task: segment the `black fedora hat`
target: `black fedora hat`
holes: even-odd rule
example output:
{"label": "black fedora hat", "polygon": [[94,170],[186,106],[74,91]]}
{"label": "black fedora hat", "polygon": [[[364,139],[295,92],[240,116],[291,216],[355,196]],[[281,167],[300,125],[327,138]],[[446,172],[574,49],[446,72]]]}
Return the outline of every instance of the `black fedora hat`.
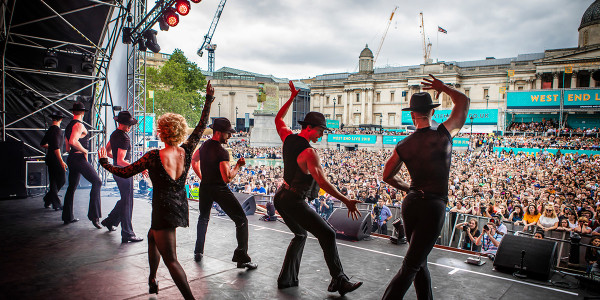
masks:
{"label": "black fedora hat", "polygon": [[237,132],[232,127],[231,123],[230,122],[227,118],[222,117],[220,118],[216,118],[213,120],[213,124],[212,124],[208,127],[214,130],[212,131],[228,132],[233,133]]}
{"label": "black fedora hat", "polygon": [[303,121],[298,121],[299,124],[304,125],[318,126],[324,128],[325,130],[329,130],[326,125],[326,121],[324,116],[323,114],[319,112],[312,111],[308,113],[305,116]]}
{"label": "black fedora hat", "polygon": [[121,124],[128,125],[130,126],[138,123],[138,120],[132,117],[132,116],[129,111],[120,111],[118,115],[115,118],[114,116],[114,120]]}
{"label": "black fedora hat", "polygon": [[407,111],[426,112],[436,107],[440,106],[440,104],[433,104],[433,102],[430,94],[426,92],[420,92],[412,95],[410,101],[410,106],[406,108],[402,109],[402,111]]}
{"label": "black fedora hat", "polygon": [[69,110],[74,111],[88,111],[85,107],[83,103],[78,101],[76,102],[74,102],[72,108]]}
{"label": "black fedora hat", "polygon": [[52,120],[56,120],[65,118],[66,116],[60,111],[55,111],[57,112],[52,112],[49,116]]}

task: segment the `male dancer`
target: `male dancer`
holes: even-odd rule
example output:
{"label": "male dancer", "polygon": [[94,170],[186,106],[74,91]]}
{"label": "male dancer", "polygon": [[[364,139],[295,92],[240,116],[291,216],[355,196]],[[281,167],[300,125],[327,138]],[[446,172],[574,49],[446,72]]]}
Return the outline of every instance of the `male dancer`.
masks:
{"label": "male dancer", "polygon": [[213,129],[213,135],[211,139],[204,142],[200,148],[195,152],[192,158],[192,167],[200,179],[199,206],[200,213],[197,226],[197,239],[194,252],[194,259],[198,262],[203,258],[206,233],[213,201],[218,203],[221,208],[235,222],[238,246],[235,250],[232,261],[237,262],[237,268],[257,269],[257,263],[252,263],[248,253],[248,220],[242,207],[227,185],[236,175],[241,167],[245,165],[245,159],[241,157],[232,170],[229,162],[230,158],[229,153],[223,148],[222,144],[226,144],[234,131],[229,120],[225,118],[216,118],[209,127]]}
{"label": "male dancer", "polygon": [[274,198],[274,205],[288,227],[295,235],[289,245],[278,280],[278,289],[298,286],[298,274],[303,250],[307,236],[307,231],[313,234],[318,240],[322,248],[324,255],[332,280],[328,288],[329,292],[339,292],[342,296],[347,293],[353,291],[362,285],[362,282],[350,282],[348,278],[344,273],[337,249],[334,231],[331,226],[309,207],[306,201],[307,195],[313,189],[315,180],[321,189],[345,203],[348,209],[348,215],[354,219],[361,215],[355,204],[362,202],[357,200],[350,200],[339,192],[332,184],[327,181],[317,152],[310,146],[309,141],[314,143],[323,136],[323,131],[327,129],[324,116],[318,112],[310,112],[305,116],[304,121],[298,121],[303,126],[300,134],[292,134],[292,130],[286,125],[283,119],[299,91],[294,86],[292,81],[289,82],[291,98],[282,106],[275,119],[276,129],[283,143],[284,181]]}
{"label": "male dancer", "polygon": [[[430,75],[432,80],[425,78],[423,83],[425,91],[433,89],[437,92],[436,100],[443,91],[450,96],[454,104],[450,117],[435,129],[431,127],[434,108],[441,104],[434,104],[429,93],[423,92],[412,95],[409,107],[402,110],[410,111],[416,132],[399,142],[385,166],[382,180],[396,188],[408,192],[402,204],[402,213],[405,230],[409,245],[401,268],[387,287],[383,299],[402,299],[413,281],[418,299],[432,299],[431,280],[427,265],[427,257],[434,245],[442,228],[447,199],[449,172],[451,161],[452,139],[464,125],[468,112],[470,101],[466,95]],[[411,184],[406,183],[398,173],[404,163],[411,177]]]}
{"label": "male dancer", "polygon": [[[143,238],[136,236],[133,230],[132,225],[133,193],[133,177],[125,178],[113,175],[119,189],[121,197],[107,218],[100,223],[110,231],[115,231],[115,227],[120,223],[121,229],[122,243],[143,241]],[[137,124],[138,120],[132,117],[129,111],[120,111],[118,115],[114,119],[118,124],[117,129],[111,134],[110,139],[106,147],[107,155],[112,158],[114,166],[125,167],[130,165],[131,153],[131,142],[128,133],[133,125]]]}
{"label": "male dancer", "polygon": [[86,110],[83,103],[79,102],[75,102],[71,110],[73,113],[73,120],[66,126],[65,133],[66,151],[70,152],[67,159],[67,163],[69,170],[69,184],[65,195],[62,219],[66,225],[80,220],[74,217],[73,210],[73,204],[74,194],[80,179],[81,174],[93,185],[90,192],[90,199],[88,211],[88,218],[96,228],[101,229],[99,218],[101,217],[101,201],[100,194],[102,181],[101,180],[92,166],[88,161],[89,135],[82,121]]}
{"label": "male dancer", "polygon": [[45,161],[48,168],[49,178],[49,191],[44,197],[44,207],[49,209],[50,205],[56,210],[62,209],[61,201],[58,196],[58,193],[66,181],[65,174],[67,167],[66,163],[63,160],[61,150],[63,143],[62,131],[59,127],[64,116],[61,112],[55,112],[50,115],[52,122],[52,126],[49,127],[45,135],[40,143],[41,147],[46,148],[47,150]]}

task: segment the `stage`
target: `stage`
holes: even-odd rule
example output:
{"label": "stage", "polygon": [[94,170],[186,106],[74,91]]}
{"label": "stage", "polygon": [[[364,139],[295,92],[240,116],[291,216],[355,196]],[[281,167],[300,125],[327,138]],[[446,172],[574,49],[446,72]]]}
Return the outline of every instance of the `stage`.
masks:
{"label": "stage", "polygon": [[[0,201],[0,233],[1,237],[0,274],[0,299],[146,299],[155,297],[159,299],[182,299],[162,261],[158,271],[159,295],[149,296],[147,283],[149,270],[147,259],[147,242],[121,244],[120,227],[114,232],[94,227],[86,217],[90,189],[79,189],[75,196],[75,217],[81,221],[68,225],[62,225],[61,212],[43,208],[42,195],[21,199]],[[256,270],[237,269],[231,259],[235,244],[235,227],[228,217],[218,217],[213,209],[207,236],[204,259],[199,264],[192,260],[198,214],[198,203],[190,202],[190,227],[177,229],[178,260],[185,270],[193,293],[197,299],[331,299],[340,298],[338,293],[326,292],[330,279],[318,242],[310,235],[305,248],[301,266],[299,287],[278,290],[276,281],[286,249],[292,234],[282,222],[264,222],[259,220],[260,215],[248,216],[250,227],[249,254],[259,266]],[[587,296],[599,296],[577,287],[577,281],[572,277],[555,274],[552,279],[554,283],[529,280],[522,281],[510,275],[494,271],[490,259],[481,267],[465,264],[467,254],[435,248],[429,256],[429,269],[431,273],[434,297],[441,299],[575,299]],[[354,280],[364,281],[363,287],[343,297],[349,299],[380,299],[388,283],[400,268],[407,245],[395,245],[383,238],[375,237],[371,240],[355,242],[338,240],[338,248],[345,273]],[[133,223],[136,234],[145,238],[150,222],[151,205],[148,198],[136,198],[134,202]],[[105,218],[119,197],[114,183],[110,183],[102,189],[102,211]],[[413,287],[407,293],[407,299],[416,299]],[[61,192],[62,200],[66,187]]]}

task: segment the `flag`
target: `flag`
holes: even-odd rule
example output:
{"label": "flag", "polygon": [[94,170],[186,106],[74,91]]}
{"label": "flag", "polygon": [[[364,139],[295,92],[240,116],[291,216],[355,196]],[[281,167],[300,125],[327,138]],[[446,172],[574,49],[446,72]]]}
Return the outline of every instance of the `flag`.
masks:
{"label": "flag", "polygon": [[438,27],[438,32],[440,32],[446,34],[447,34],[447,30],[444,29],[439,26]]}

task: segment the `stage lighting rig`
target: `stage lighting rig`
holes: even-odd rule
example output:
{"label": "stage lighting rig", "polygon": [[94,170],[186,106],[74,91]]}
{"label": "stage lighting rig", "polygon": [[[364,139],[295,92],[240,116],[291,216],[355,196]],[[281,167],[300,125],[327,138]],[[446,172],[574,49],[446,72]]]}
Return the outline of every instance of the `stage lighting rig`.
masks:
{"label": "stage lighting rig", "polygon": [[150,29],[145,32],[144,32],[143,36],[146,40],[145,45],[148,49],[155,53],[159,53],[160,51],[160,46],[158,45],[156,35],[157,37],[157,31],[152,29]]}
{"label": "stage lighting rig", "polygon": [[190,2],[187,0],[177,0],[176,4],[175,5],[177,11],[180,15],[184,16],[188,14],[190,10]]}
{"label": "stage lighting rig", "polygon": [[171,27],[172,27],[176,26],[179,22],[179,16],[176,11],[175,8],[171,7],[168,7],[163,13],[163,17],[167,25],[168,25]]}
{"label": "stage lighting rig", "polygon": [[47,69],[53,70],[57,69],[58,63],[57,54],[56,52],[52,50],[48,50],[43,60],[44,68]]}

